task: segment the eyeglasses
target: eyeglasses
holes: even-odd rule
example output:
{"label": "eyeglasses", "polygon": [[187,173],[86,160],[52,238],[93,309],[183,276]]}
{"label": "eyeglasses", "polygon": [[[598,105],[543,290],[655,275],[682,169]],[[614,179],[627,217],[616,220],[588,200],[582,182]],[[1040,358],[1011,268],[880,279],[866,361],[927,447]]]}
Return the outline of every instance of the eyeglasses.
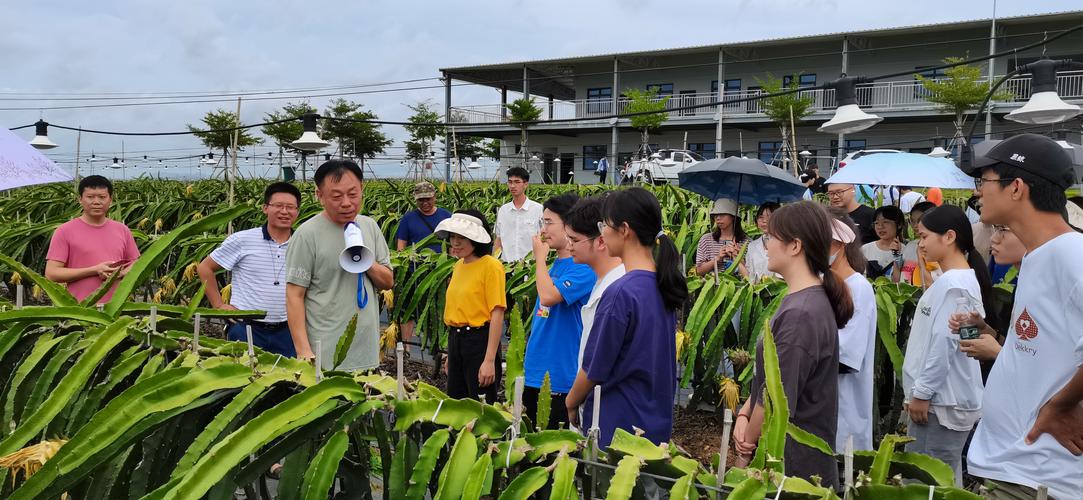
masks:
{"label": "eyeglasses", "polygon": [[573,245],[576,245],[582,242],[596,240],[597,236],[596,237],[592,237],[579,239],[574,239],[570,237],[567,238],[569,242]]}
{"label": "eyeglasses", "polygon": [[292,212],[298,210],[298,206],[297,205],[281,203],[276,203],[274,204],[266,204],[265,206],[269,207],[276,211],[283,211]]}
{"label": "eyeglasses", "polygon": [[1003,225],[992,225],[992,236],[998,236],[1005,232],[1011,232],[1010,227]]}
{"label": "eyeglasses", "polygon": [[508,179],[507,184],[512,185],[518,185],[525,184],[526,182],[522,180],[516,179],[513,180],[509,180]]}
{"label": "eyeglasses", "polygon": [[997,179],[988,179],[980,177],[974,179],[975,189],[981,189],[983,183],[988,182],[996,182],[1001,184],[1008,183],[1012,182],[1017,179],[1016,177]]}
{"label": "eyeglasses", "polygon": [[844,193],[855,190],[852,186],[851,188],[839,190],[833,190],[835,191],[829,190],[826,192],[827,196],[831,198],[841,197]]}
{"label": "eyeglasses", "polygon": [[559,223],[563,224],[562,222],[549,219],[541,219],[541,220],[540,224],[547,227],[548,226]]}

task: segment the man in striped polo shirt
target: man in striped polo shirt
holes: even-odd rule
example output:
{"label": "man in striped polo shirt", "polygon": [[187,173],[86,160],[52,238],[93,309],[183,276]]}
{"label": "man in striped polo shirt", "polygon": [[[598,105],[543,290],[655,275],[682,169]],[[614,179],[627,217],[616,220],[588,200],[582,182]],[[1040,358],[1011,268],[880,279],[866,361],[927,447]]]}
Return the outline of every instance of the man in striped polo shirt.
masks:
{"label": "man in striped polo shirt", "polygon": [[[293,226],[298,216],[301,194],[294,185],[276,181],[265,188],[263,210],[267,218],[265,225],[232,234],[198,266],[198,273],[206,291],[206,296],[212,307],[229,310],[261,310],[267,313],[262,320],[237,322],[227,328],[227,340],[246,341],[246,326],[252,326],[253,344],[266,351],[294,357],[296,353],[287,322],[286,307],[286,253]],[[232,291],[229,304],[222,300],[215,274],[220,268],[232,271]]]}

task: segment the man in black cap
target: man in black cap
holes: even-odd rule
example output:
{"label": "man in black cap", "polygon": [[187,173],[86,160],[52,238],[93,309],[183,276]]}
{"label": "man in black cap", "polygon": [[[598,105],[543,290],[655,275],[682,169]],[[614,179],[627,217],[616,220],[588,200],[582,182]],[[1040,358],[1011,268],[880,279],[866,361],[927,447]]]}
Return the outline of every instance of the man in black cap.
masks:
{"label": "man in black cap", "polygon": [[975,193],[982,201],[981,219],[984,223],[1008,226],[1028,250],[1021,264],[1012,316],[1005,344],[987,380],[981,418],[968,453],[969,473],[988,480],[992,498],[1035,497],[1037,486],[1048,486],[1052,498],[1078,498],[1083,486],[1083,357],[1083,235],[1072,230],[1065,219],[1066,189],[1075,182],[1071,159],[1056,141],[1034,134],[1021,134],[1002,141],[978,156],[964,170],[975,178]]}

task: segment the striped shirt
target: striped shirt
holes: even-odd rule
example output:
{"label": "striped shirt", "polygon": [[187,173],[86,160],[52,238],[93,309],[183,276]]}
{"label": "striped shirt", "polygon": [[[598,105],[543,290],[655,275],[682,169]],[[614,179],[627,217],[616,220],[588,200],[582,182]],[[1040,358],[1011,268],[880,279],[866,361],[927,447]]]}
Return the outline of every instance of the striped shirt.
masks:
{"label": "striped shirt", "polygon": [[286,322],[286,272],[286,253],[289,241],[279,244],[272,239],[265,226],[237,232],[227,237],[223,244],[212,252],[210,256],[218,265],[232,272],[232,288],[230,304],[242,310],[266,310],[265,322]]}

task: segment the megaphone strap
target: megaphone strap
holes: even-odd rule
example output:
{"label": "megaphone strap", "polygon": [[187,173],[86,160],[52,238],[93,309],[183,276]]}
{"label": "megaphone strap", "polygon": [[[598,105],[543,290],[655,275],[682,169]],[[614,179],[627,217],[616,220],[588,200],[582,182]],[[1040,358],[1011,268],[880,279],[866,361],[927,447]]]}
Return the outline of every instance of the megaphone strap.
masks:
{"label": "megaphone strap", "polygon": [[358,284],[356,298],[357,296],[357,304],[360,309],[364,309],[367,305],[368,301],[368,297],[367,290],[364,285],[365,273],[359,273],[358,276]]}

